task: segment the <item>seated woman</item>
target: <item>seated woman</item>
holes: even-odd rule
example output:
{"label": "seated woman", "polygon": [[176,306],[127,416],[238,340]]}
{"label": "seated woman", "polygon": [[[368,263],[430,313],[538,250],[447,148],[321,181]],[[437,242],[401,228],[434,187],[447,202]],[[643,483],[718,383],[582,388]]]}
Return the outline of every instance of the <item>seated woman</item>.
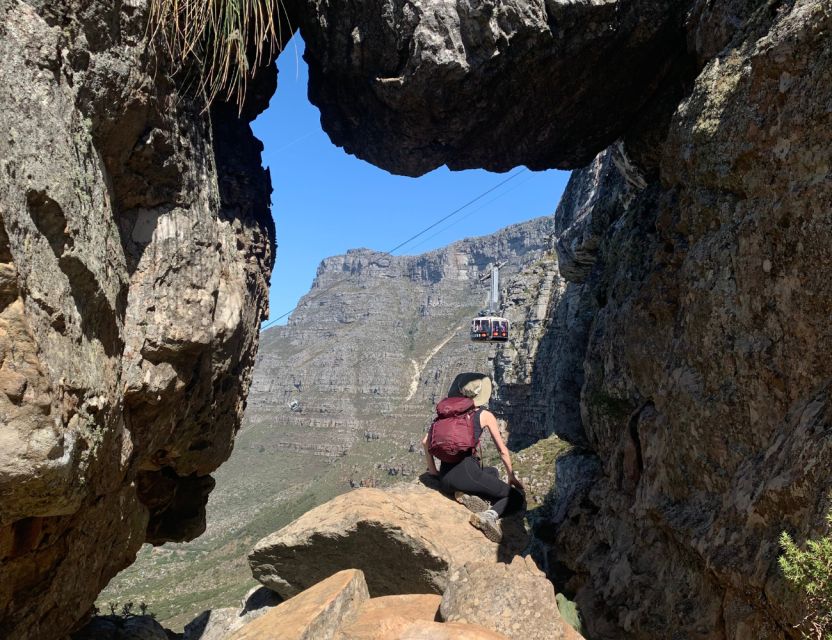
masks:
{"label": "seated woman", "polygon": [[508,484],[500,479],[498,470],[494,467],[483,468],[475,447],[465,453],[459,462],[442,462],[438,470],[429,449],[429,432],[422,441],[427,461],[427,472],[439,478],[443,490],[456,492],[457,501],[465,503],[463,494],[470,494],[485,499],[492,504],[482,503],[485,509],[473,514],[470,519],[471,524],[482,531],[491,541],[500,542],[502,534],[499,518],[523,508],[525,490],[519,479],[514,475],[509,452],[502,438],[495,416],[484,408],[491,396],[492,386],[490,378],[478,373],[465,373],[457,376],[450,388],[448,397],[467,397],[472,399],[476,409],[473,416],[473,442],[478,443],[483,430],[488,430],[498,450],[509,480]]}

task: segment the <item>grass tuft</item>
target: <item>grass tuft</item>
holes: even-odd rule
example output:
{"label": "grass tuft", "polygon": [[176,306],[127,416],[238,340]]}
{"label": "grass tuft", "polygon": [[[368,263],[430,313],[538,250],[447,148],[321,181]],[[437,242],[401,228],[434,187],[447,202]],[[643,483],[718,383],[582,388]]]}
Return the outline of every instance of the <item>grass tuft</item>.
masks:
{"label": "grass tuft", "polygon": [[195,67],[198,77],[198,89],[209,105],[219,96],[229,100],[234,99],[241,109],[245,99],[247,83],[261,65],[271,61],[282,46],[284,36],[281,18],[283,7],[280,0],[151,0],[148,29],[151,40],[160,37],[168,50],[176,72]]}

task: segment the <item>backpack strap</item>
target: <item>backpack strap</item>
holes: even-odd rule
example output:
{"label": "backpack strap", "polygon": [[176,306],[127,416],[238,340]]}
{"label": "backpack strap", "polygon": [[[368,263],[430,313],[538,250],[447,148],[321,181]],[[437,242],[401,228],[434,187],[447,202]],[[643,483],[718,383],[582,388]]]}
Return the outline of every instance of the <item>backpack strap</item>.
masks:
{"label": "backpack strap", "polygon": [[482,453],[481,440],[483,429],[481,423],[481,413],[483,410],[480,406],[474,410],[472,417],[474,441],[475,441],[475,446],[472,452],[474,456],[479,462],[482,468]]}

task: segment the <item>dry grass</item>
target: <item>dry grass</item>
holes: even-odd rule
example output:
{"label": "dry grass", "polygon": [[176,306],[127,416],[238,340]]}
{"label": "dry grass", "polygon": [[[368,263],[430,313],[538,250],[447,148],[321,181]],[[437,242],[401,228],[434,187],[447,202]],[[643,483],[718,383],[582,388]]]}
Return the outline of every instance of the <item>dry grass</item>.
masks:
{"label": "dry grass", "polygon": [[166,45],[176,71],[196,69],[198,76],[198,88],[208,105],[219,96],[229,100],[234,99],[240,108],[244,102],[247,84],[256,70],[264,63],[270,61],[281,47],[284,37],[290,37],[292,33],[283,33],[286,17],[280,0],[151,0],[149,23],[149,35],[153,38],[160,37]]}

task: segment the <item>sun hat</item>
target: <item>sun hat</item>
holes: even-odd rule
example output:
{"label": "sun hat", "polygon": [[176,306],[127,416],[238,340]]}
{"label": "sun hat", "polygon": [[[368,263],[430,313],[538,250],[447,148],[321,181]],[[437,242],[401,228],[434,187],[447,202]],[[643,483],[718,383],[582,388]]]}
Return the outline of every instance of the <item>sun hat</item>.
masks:
{"label": "sun hat", "polygon": [[467,397],[472,398],[475,406],[480,407],[486,405],[490,398],[492,391],[492,383],[489,377],[481,373],[470,372],[458,374],[450,386],[448,397]]}

